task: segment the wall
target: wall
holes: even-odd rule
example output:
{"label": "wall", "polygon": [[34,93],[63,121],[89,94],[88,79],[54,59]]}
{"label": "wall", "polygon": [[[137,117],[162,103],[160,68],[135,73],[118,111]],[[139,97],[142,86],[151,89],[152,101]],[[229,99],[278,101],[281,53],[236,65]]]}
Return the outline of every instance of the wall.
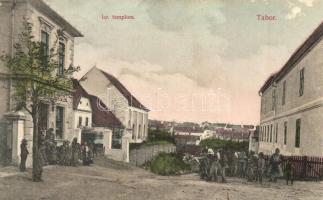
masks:
{"label": "wall", "polygon": [[[261,140],[259,150],[268,153],[272,153],[275,148],[280,148],[283,154],[290,155],[298,155],[323,156],[323,129],[322,122],[323,118],[320,113],[322,113],[323,99],[323,61],[322,57],[323,49],[322,39],[310,52],[303,57],[290,72],[277,82],[276,93],[276,107],[275,111],[261,111],[260,138],[269,133],[267,127],[273,125],[273,129],[272,134],[274,138],[277,136],[278,141],[269,142]],[[300,148],[295,148],[296,120],[301,118],[301,127]],[[299,73],[302,68],[305,68],[304,88],[304,92],[303,96],[299,96],[299,88],[300,82]],[[271,96],[269,95],[274,88],[272,87],[265,91],[262,97],[262,102],[271,102]],[[283,86],[283,81],[286,81],[285,105],[282,104]],[[287,144],[284,146],[284,123],[287,122]]]}

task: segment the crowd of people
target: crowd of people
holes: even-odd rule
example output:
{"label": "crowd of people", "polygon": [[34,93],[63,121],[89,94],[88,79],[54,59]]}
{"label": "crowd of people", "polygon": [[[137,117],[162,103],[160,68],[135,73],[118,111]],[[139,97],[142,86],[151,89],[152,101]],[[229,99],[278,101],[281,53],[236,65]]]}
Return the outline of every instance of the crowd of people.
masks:
{"label": "crowd of people", "polygon": [[220,176],[222,182],[227,182],[226,175],[234,177],[246,178],[249,181],[257,181],[261,183],[266,179],[270,182],[276,182],[278,178],[285,177],[287,184],[293,184],[293,167],[291,162],[288,159],[283,172],[282,167],[282,157],[278,148],[276,149],[274,154],[272,154],[267,162],[264,154],[261,151],[258,155],[251,151],[247,153],[242,151],[243,152],[234,152],[226,151],[222,149],[215,151],[212,149],[207,149],[207,148],[202,151],[201,155],[198,159],[199,165],[199,172],[200,178],[209,181],[219,181],[218,176]]}
{"label": "crowd of people", "polygon": [[[77,138],[74,138],[71,144],[68,140],[63,141],[63,145],[57,146],[57,142],[52,128],[45,132],[47,133],[42,132],[38,140],[39,147],[38,158],[39,156],[39,161],[38,165],[42,166],[51,165],[57,165],[55,164],[66,166],[77,166],[81,164],[85,165],[89,165],[93,163],[95,147],[93,142],[85,143],[79,144]],[[28,154],[29,154],[27,146],[27,140],[23,139],[20,146],[21,148],[21,154],[20,171],[26,171],[26,162]]]}

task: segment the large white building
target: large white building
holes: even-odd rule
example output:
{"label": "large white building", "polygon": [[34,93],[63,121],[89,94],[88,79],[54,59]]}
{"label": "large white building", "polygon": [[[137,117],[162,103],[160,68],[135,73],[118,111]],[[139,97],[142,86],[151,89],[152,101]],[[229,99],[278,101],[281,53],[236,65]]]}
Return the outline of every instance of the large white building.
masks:
{"label": "large white building", "polygon": [[100,98],[106,105],[121,122],[125,128],[132,131],[132,143],[140,143],[146,140],[148,135],[148,114],[149,110],[136,99],[125,87],[118,79],[104,71],[97,68],[98,67],[93,67],[80,79],[80,83],[85,90],[90,93]]}
{"label": "large white building", "polygon": [[[4,52],[10,55],[14,54],[14,45],[18,40],[18,36],[23,30],[23,22],[24,18],[31,22],[33,26],[32,32],[35,40],[43,42],[44,46],[48,49],[52,48],[57,38],[56,34],[58,30],[63,30],[63,36],[59,42],[60,48],[64,49],[60,55],[60,62],[58,70],[57,68],[58,73],[73,64],[74,46],[74,39],[77,37],[83,37],[81,33],[41,0],[0,0],[0,52]],[[0,75],[1,79],[0,86],[0,137],[1,147],[0,151],[2,159],[6,158],[15,163],[19,162],[20,146],[20,141],[24,138],[29,141],[29,151],[31,154],[33,128],[31,116],[23,110],[16,112],[16,104],[12,99],[13,89],[10,83],[9,75],[4,63],[0,63]],[[50,104],[43,104],[40,113],[40,130],[46,130],[52,127],[56,134],[56,140],[70,139],[74,137],[74,123],[72,98],[67,98],[66,101],[60,101]],[[29,154],[27,162],[29,165],[32,157]]]}
{"label": "large white building", "polygon": [[323,22],[319,26],[293,54],[279,72],[274,74],[264,83],[259,92],[261,99],[261,106],[259,143],[259,150],[267,154],[272,153],[275,148],[280,148],[282,154],[289,155],[323,156],[323,62],[323,43],[322,39],[323,33]]}

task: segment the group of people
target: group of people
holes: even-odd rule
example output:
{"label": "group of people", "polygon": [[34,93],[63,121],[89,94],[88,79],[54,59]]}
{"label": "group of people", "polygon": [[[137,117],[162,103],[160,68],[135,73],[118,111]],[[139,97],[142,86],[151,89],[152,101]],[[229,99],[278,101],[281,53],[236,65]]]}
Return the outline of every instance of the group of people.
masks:
{"label": "group of people", "polygon": [[[38,140],[39,147],[38,145],[39,152],[38,153],[39,161],[38,165],[42,166],[49,165],[54,165],[59,164],[57,165],[72,166],[77,166],[81,163],[84,165],[89,165],[93,163],[94,155],[94,144],[91,142],[88,143],[86,142],[79,144],[77,138],[74,138],[71,144],[68,140],[63,141],[63,145],[57,146],[57,142],[55,141],[55,137],[53,129],[49,129],[46,134],[42,133]],[[22,171],[26,171],[26,163],[27,157],[29,153],[27,146],[27,140],[23,139],[20,146],[21,152],[20,157],[21,155],[20,170]]]}
{"label": "group of people", "polygon": [[232,152],[221,149],[215,152],[213,149],[204,149],[201,154],[199,158],[199,173],[201,178],[210,181],[218,181],[218,175],[220,175],[222,179],[222,182],[226,182],[226,171],[229,176],[235,176],[245,178],[249,181],[258,181],[262,184],[265,177],[271,182],[276,182],[278,177],[285,177],[287,184],[293,184],[293,167],[291,162],[288,159],[283,172],[282,167],[282,156],[280,155],[280,151],[277,147],[274,154],[272,154],[267,162],[264,154],[261,151],[258,155],[251,151],[247,153],[245,152]]}

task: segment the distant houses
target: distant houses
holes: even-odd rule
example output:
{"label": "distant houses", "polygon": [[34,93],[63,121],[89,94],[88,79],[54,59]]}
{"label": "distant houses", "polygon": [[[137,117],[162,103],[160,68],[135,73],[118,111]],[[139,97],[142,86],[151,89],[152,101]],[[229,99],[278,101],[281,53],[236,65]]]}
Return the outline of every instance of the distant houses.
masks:
{"label": "distant houses", "polygon": [[323,21],[297,50],[291,56],[283,67],[276,73],[270,76],[260,89],[259,93],[261,100],[259,147],[259,151],[269,154],[273,152],[275,148],[280,148],[282,154],[289,155],[323,156],[323,90]]}

